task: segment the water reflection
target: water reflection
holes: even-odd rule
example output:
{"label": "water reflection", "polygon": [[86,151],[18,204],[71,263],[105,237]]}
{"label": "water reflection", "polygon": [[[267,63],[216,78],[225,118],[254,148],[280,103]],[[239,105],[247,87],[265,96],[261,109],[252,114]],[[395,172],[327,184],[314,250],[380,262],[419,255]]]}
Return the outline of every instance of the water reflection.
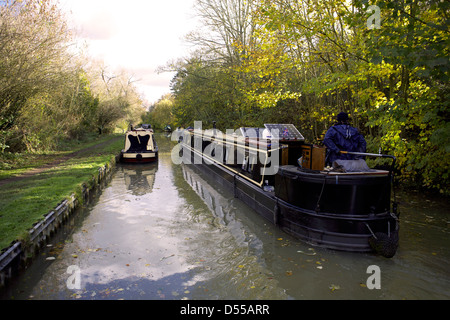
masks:
{"label": "water reflection", "polygon": [[238,217],[236,214],[237,208],[236,202],[241,202],[232,198],[226,197],[229,193],[223,193],[223,190],[215,188],[207,181],[202,176],[193,166],[183,165],[182,168],[184,178],[205,203],[213,215],[215,224],[217,224],[218,228],[223,227],[230,233],[235,240],[237,245],[241,247],[247,246],[253,250],[257,256],[260,256],[263,246],[262,242],[255,233],[261,229],[255,230],[249,227],[255,223],[250,223],[247,215]]}
{"label": "water reflection", "polygon": [[137,195],[143,195],[147,193],[151,193],[154,185],[155,179],[155,175],[158,169],[158,162],[154,162],[156,163],[137,165],[123,164],[119,167],[119,171],[123,171],[122,172],[124,176],[124,181],[126,185],[128,190],[132,192],[132,194]]}
{"label": "water reflection", "polygon": [[[191,228],[198,231],[190,237],[186,238],[186,249],[190,251],[192,257],[198,256],[202,257],[203,271],[197,275],[196,280],[203,288],[207,288],[208,292],[197,293],[196,298],[207,299],[288,299],[285,289],[280,287],[273,272],[268,269],[264,259],[262,259],[264,245],[256,232],[268,235],[271,230],[259,216],[247,215],[249,209],[241,202],[228,193],[215,186],[192,167],[184,165],[174,170],[181,169],[184,180],[175,181],[175,185],[179,186],[180,195],[187,200],[188,209],[186,213],[191,216]],[[186,181],[191,186],[195,193],[185,187]]]}

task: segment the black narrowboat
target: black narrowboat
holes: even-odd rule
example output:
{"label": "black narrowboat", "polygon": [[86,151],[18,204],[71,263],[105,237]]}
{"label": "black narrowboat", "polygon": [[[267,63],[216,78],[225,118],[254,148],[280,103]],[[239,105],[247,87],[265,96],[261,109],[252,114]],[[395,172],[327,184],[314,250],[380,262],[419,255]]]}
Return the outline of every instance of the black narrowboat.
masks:
{"label": "black narrowboat", "polygon": [[208,130],[191,129],[177,132],[178,148],[172,157],[187,165],[194,165],[234,193],[235,197],[240,199],[262,216],[286,232],[308,243],[326,248],[354,252],[375,252],[389,258],[394,256],[398,247],[399,222],[395,202],[391,203],[391,188],[396,157],[387,155],[363,153],[358,155],[369,157],[382,157],[392,160],[388,170],[369,169],[365,161],[340,160],[334,164],[334,168],[325,168],[325,149],[308,144],[295,126],[288,124],[268,124],[263,128],[241,128],[233,132],[224,134],[216,129]]}
{"label": "black narrowboat", "polygon": [[120,161],[124,163],[147,163],[156,161],[158,158],[158,147],[155,139],[153,130],[150,125],[144,124],[140,128],[132,129],[126,132],[125,139],[125,144],[124,148],[121,153]]}

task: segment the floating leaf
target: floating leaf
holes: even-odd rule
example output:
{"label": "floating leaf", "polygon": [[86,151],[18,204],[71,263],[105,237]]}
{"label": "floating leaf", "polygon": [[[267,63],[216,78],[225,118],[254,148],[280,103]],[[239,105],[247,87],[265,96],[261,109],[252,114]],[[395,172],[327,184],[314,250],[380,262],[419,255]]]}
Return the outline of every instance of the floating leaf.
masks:
{"label": "floating leaf", "polygon": [[312,256],[316,255],[316,253],[315,252],[309,253],[307,253],[303,251],[300,250],[296,252],[301,253],[305,255]]}
{"label": "floating leaf", "polygon": [[292,276],[293,272],[291,271],[286,271],[286,276]]}
{"label": "floating leaf", "polygon": [[340,289],[340,286],[338,285],[331,284],[329,288],[330,288],[331,292],[335,292],[333,291],[338,290]]}
{"label": "floating leaf", "polygon": [[168,259],[175,256],[175,254],[171,254],[173,255],[166,256],[160,259],[160,261],[162,261],[166,259]]}

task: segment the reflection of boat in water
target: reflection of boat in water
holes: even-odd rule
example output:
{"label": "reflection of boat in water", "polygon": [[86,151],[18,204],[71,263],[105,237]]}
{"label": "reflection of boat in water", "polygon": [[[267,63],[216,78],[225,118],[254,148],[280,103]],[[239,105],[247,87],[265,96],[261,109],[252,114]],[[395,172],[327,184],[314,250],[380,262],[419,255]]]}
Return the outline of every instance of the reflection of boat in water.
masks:
{"label": "reflection of boat in water", "polygon": [[179,154],[184,163],[191,163],[213,177],[217,182],[231,190],[237,198],[242,200],[262,216],[272,222],[286,232],[309,243],[332,249],[359,252],[367,252],[376,251],[387,257],[391,257],[395,254],[398,244],[398,221],[395,210],[391,211],[391,183],[395,158],[387,155],[363,154],[369,156],[390,158],[394,161],[389,171],[370,169],[353,172],[336,172],[324,170],[323,159],[324,150],[305,143],[303,137],[293,125],[266,125],[266,129],[250,128],[243,128],[232,135],[219,133],[215,130],[185,130],[179,140],[181,148]]}
{"label": "reflection of boat in water", "polygon": [[[216,188],[211,185],[212,182],[207,181],[200,170],[194,166],[190,165],[183,165],[182,168],[184,179],[204,202],[217,220],[220,225],[227,226],[227,229],[240,246],[248,246],[257,251],[262,250],[263,244],[256,233],[259,230],[254,230],[250,227],[253,223],[250,221],[245,221],[245,216],[237,217],[234,204],[228,200],[231,200],[222,194]],[[250,234],[247,232],[251,229]]]}
{"label": "reflection of boat in water", "polygon": [[140,166],[128,165],[125,164],[121,165],[120,170],[122,170],[124,175],[124,179],[128,190],[132,191],[132,194],[140,196],[146,194],[151,193],[155,182],[155,177],[158,167],[158,163],[151,163]]}
{"label": "reflection of boat in water", "polygon": [[125,146],[121,153],[121,162],[128,163],[146,163],[155,161],[158,157],[158,147],[155,140],[153,130],[150,125],[142,125],[142,128],[132,129],[126,133],[125,142]]}

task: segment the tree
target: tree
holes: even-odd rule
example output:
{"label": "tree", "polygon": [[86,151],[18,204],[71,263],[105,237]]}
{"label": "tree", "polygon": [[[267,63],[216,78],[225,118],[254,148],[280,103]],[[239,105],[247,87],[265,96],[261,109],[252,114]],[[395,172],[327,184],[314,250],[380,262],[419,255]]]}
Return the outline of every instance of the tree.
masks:
{"label": "tree", "polygon": [[161,97],[155,104],[151,106],[149,110],[146,114],[142,116],[143,123],[151,124],[154,129],[163,130],[166,125],[175,126],[173,111],[174,102],[174,98],[172,94],[166,94]]}
{"label": "tree", "polygon": [[122,120],[130,124],[139,122],[140,118],[145,112],[142,99],[140,97],[134,84],[135,80],[126,71],[122,70],[118,72],[112,72],[108,70],[109,68],[99,61],[95,61],[90,67],[89,72],[93,94],[98,98],[100,102],[97,113],[93,122],[95,124],[99,134],[112,131],[117,124]]}
{"label": "tree", "polygon": [[[74,139],[82,139],[87,134],[92,132],[92,124],[98,112],[99,103],[99,99],[95,97],[91,90],[89,81],[86,73],[83,69],[79,69],[67,74],[64,81],[56,86],[50,91],[37,94],[27,100],[16,122],[15,130],[15,134],[22,138],[18,143],[23,142],[28,151],[47,150],[55,148],[59,141],[67,138]],[[22,148],[16,144],[14,150],[18,151]]]}
{"label": "tree", "polygon": [[[292,122],[299,127],[308,140],[320,142],[321,133],[333,124],[334,117],[342,110],[351,114],[353,124],[365,134],[370,152],[378,152],[380,147],[386,152],[398,156],[398,171],[403,180],[445,192],[444,186],[449,182],[449,139],[450,135],[449,116],[449,3],[444,1],[422,1],[412,0],[372,2],[365,0],[347,2],[340,0],[256,0],[243,3],[237,0],[197,1],[206,28],[212,31],[212,36],[204,33],[197,37],[191,37],[199,47],[199,51],[175,65],[176,75],[171,85],[175,96],[174,113],[178,121],[185,123],[195,120],[210,121],[219,119],[220,123],[231,128],[242,124],[246,126],[260,126],[264,122]],[[368,22],[372,13],[369,9],[371,4],[380,9],[380,28],[369,28]]]}
{"label": "tree", "polygon": [[3,131],[12,128],[27,100],[35,95],[49,90],[64,78],[64,70],[70,59],[67,49],[69,42],[70,34],[62,14],[54,3],[50,0],[20,0],[15,1],[4,1],[0,7],[0,130]]}
{"label": "tree", "polygon": [[252,14],[253,8],[253,2],[244,0],[197,0],[195,7],[198,15],[201,19],[203,23],[203,30],[191,33],[187,36],[187,40],[200,48],[202,56],[207,60],[221,64],[234,65],[240,63],[242,54],[241,47],[251,47],[253,39],[253,34],[255,27]]}

